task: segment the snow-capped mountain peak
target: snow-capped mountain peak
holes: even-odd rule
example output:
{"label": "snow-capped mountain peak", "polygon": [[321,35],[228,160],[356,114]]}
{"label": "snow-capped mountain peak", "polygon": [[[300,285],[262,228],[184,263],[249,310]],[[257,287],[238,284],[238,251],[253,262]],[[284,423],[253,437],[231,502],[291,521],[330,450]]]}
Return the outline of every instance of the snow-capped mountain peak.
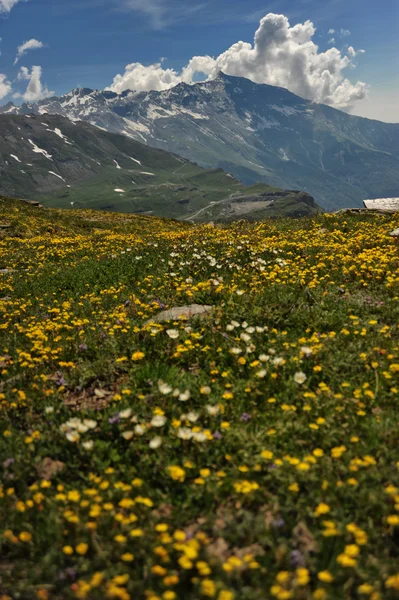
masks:
{"label": "snow-capped mountain peak", "polygon": [[220,72],[215,79],[190,85],[183,83],[164,91],[137,92],[128,90],[119,95],[115,92],[78,88],[64,95],[17,107],[10,104],[0,108],[0,112],[19,114],[59,114],[73,121],[82,120],[113,133],[119,133],[136,140],[183,156],[205,167],[222,167],[247,183],[262,181],[285,188],[305,189],[327,208],[360,205],[364,197],[399,195],[399,125],[382,123],[352,116],[328,106],[315,104],[299,97],[283,88],[254,82]]}

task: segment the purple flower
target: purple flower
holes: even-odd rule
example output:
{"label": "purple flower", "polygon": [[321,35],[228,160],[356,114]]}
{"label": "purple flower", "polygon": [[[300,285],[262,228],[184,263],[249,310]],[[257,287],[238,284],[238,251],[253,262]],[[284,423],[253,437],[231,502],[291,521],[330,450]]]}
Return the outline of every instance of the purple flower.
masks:
{"label": "purple flower", "polygon": [[274,520],[272,523],[273,526],[277,528],[280,528],[284,526],[285,525],[285,521],[280,517],[279,518]]}
{"label": "purple flower", "polygon": [[167,306],[165,304],[160,301],[162,300],[156,299],[155,302],[157,302],[160,308],[163,309]]}
{"label": "purple flower", "polygon": [[251,415],[245,412],[245,413],[242,414],[241,417],[240,417],[243,422],[247,422],[251,419]]}
{"label": "purple flower", "polygon": [[108,419],[108,422],[111,424],[115,424],[120,423],[120,417],[119,413],[115,413],[112,417]]}
{"label": "purple flower", "polygon": [[215,431],[213,435],[213,439],[218,440],[220,440],[222,437],[221,433],[219,431]]}
{"label": "purple flower", "polygon": [[290,555],[290,561],[293,567],[296,568],[300,567],[304,567],[306,562],[304,557],[300,551],[298,550],[293,550]]}
{"label": "purple flower", "polygon": [[130,300],[126,300],[124,303],[124,306],[127,307],[131,304]]}
{"label": "purple flower", "polygon": [[6,469],[10,466],[15,462],[15,459],[13,458],[8,458],[3,462],[3,466],[5,470]]}
{"label": "purple flower", "polygon": [[87,344],[83,343],[78,346],[78,349],[81,351],[86,351],[88,348]]}
{"label": "purple flower", "polygon": [[62,373],[63,372],[57,372],[55,381],[56,385],[60,386],[64,386],[66,385],[66,381]]}

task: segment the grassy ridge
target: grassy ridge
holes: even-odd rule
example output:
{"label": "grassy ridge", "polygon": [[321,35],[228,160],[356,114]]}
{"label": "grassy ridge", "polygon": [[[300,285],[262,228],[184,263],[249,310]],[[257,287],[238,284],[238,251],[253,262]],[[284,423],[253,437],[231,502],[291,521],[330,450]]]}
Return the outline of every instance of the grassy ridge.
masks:
{"label": "grassy ridge", "polygon": [[[399,256],[397,242],[387,234],[399,224],[399,216],[321,215],[311,219],[237,223],[221,228],[123,214],[88,211],[38,210],[17,202],[0,201],[0,334],[2,339],[0,405],[0,592],[4,598],[190,600],[213,598],[220,600],[395,598],[399,590],[399,458],[397,448],[399,369]],[[147,322],[164,309],[194,303],[215,306],[205,319],[154,324]]]}

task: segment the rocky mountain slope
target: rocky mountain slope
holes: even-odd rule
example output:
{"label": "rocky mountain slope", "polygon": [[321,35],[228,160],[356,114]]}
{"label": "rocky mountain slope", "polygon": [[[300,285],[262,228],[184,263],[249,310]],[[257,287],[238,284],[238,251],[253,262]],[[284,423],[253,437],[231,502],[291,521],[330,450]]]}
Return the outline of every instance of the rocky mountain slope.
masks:
{"label": "rocky mountain slope", "polygon": [[109,91],[78,89],[58,98],[50,98],[34,104],[17,107],[10,103],[0,109],[6,114],[53,113],[60,114],[73,120],[84,120],[99,127],[183,156],[207,168],[224,168],[248,185],[261,181],[284,188],[302,189],[310,193],[327,209],[361,205],[363,199],[378,196],[394,196],[399,194],[399,124],[389,124],[353,116],[327,106],[314,104],[278,87],[256,84],[246,79],[221,74],[216,80],[193,85],[181,84],[167,91],[138,93],[127,91],[120,95]]}
{"label": "rocky mountain slope", "polygon": [[0,115],[0,195],[40,200],[45,206],[88,208],[150,214],[194,221],[225,220],[282,215],[300,216],[317,213],[319,209],[311,196],[300,192],[285,191],[263,184],[246,188],[231,175],[219,169],[205,169],[187,160],[158,149],[153,148],[124,136],[106,132],[85,122],[75,122],[58,115]]}

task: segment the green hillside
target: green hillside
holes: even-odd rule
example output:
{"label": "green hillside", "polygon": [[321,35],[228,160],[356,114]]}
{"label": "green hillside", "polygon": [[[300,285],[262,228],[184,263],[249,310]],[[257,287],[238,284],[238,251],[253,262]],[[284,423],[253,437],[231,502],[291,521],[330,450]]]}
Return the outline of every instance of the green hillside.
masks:
{"label": "green hillside", "polygon": [[[193,163],[164,151],[152,148],[121,135],[108,133],[87,123],[71,121],[56,115],[35,115],[21,116],[0,115],[0,193],[10,196],[38,200],[46,206],[65,208],[82,208],[135,213],[194,220],[199,210],[198,220],[224,219],[222,206],[215,211],[213,205],[219,202],[225,206],[233,195],[262,194],[281,190],[262,184],[248,189],[232,176],[219,169],[204,169]],[[312,199],[304,207],[301,199],[295,207],[296,194],[284,191],[283,195],[294,199],[293,216],[316,213],[319,209]],[[268,214],[286,214],[279,209],[280,204],[273,202]],[[253,217],[261,205],[254,204],[252,209],[243,218]],[[226,210],[226,219],[230,218],[231,210]]]}

